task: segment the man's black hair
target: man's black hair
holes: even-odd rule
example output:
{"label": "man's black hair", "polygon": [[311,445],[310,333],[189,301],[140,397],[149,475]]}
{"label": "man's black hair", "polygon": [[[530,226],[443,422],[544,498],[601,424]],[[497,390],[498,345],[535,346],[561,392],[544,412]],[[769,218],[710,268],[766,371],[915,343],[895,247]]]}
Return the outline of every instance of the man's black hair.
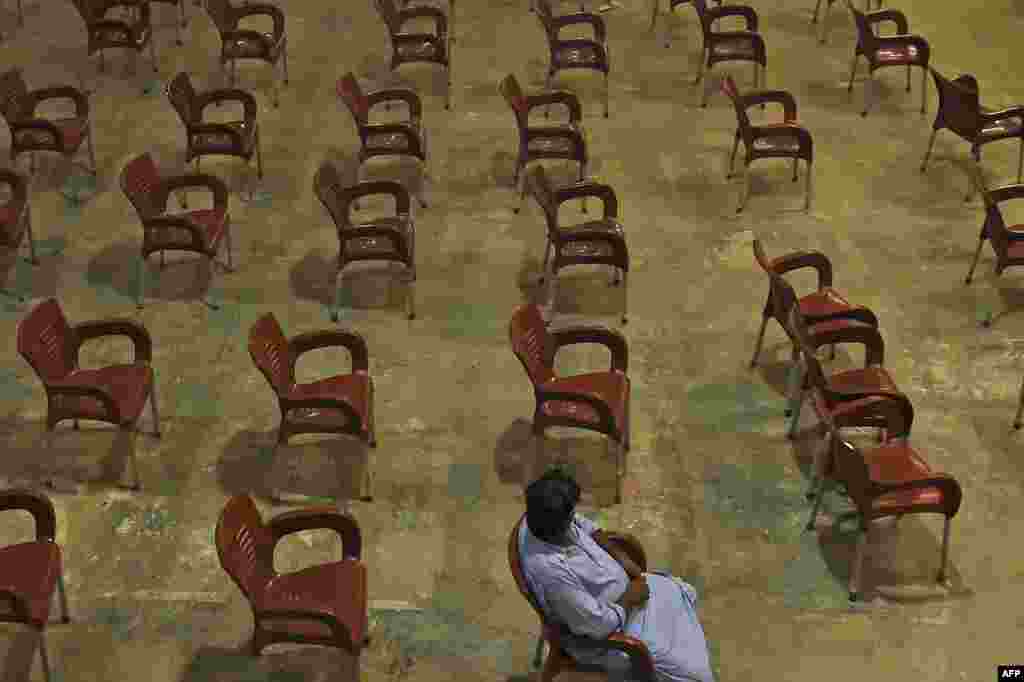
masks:
{"label": "man's black hair", "polygon": [[552,468],[526,488],[526,514],[528,527],[533,534],[540,539],[549,542],[559,539],[571,522],[575,508],[580,498],[580,488],[570,473],[558,468]]}

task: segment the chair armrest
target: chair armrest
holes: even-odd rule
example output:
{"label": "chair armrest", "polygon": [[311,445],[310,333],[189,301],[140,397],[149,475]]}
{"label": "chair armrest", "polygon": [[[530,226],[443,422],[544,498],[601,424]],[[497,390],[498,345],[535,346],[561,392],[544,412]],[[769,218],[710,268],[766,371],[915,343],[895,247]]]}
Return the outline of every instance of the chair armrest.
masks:
{"label": "chair armrest", "polygon": [[361,556],[361,532],[357,522],[353,517],[330,507],[313,507],[283,513],[270,519],[266,524],[275,545],[286,535],[304,530],[325,529],[334,531],[342,542],[344,557],[359,560]]}
{"label": "chair armrest", "polygon": [[242,103],[244,110],[244,117],[247,122],[256,119],[257,105],[255,98],[251,93],[235,88],[222,88],[203,92],[196,95],[196,109],[201,114],[204,109],[211,104],[227,101],[236,101]]}
{"label": "chair armrest", "polygon": [[580,130],[576,128],[570,127],[555,129],[542,129],[527,127],[525,131],[526,143],[535,138],[555,138],[559,137],[569,139],[573,144],[577,153],[583,156],[586,156],[586,143]]}
{"label": "chair armrest", "polygon": [[914,410],[909,398],[903,393],[866,388],[862,392],[847,390],[841,391],[826,387],[823,392],[833,405],[831,410],[833,419],[837,419],[842,416],[865,417],[869,416],[884,419],[888,428],[898,426],[890,432],[890,436],[900,438],[909,436],[914,418]]}
{"label": "chair armrest", "polygon": [[21,510],[28,511],[33,517],[35,524],[37,540],[54,540],[56,536],[56,519],[54,507],[49,498],[35,491],[27,489],[7,489],[0,492],[0,511],[11,510]]}
{"label": "chair armrest", "polygon": [[[362,181],[356,185],[344,189],[346,196],[352,199],[358,199],[374,195],[389,195],[394,198],[396,207],[396,215],[410,215],[411,202],[409,193],[400,182],[389,180],[377,180],[375,181]],[[350,203],[349,208],[349,220],[351,223],[351,212],[352,208]]]}
{"label": "chair armrest", "polygon": [[930,46],[927,40],[922,36],[907,34],[891,35],[892,36],[876,37],[875,42],[876,50],[888,47],[902,47],[909,44],[916,47],[923,61],[927,62],[930,56]]}
{"label": "chair armrest", "polygon": [[121,421],[120,414],[117,404],[111,395],[101,388],[96,386],[86,386],[58,380],[46,383],[46,390],[49,395],[63,395],[71,397],[82,397],[95,399],[101,402],[108,413],[117,423]]}
{"label": "chair armrest", "polygon": [[552,21],[552,25],[556,37],[561,30],[567,26],[581,24],[585,23],[590,25],[594,32],[595,40],[600,43],[605,43],[607,38],[607,32],[605,22],[601,16],[585,12],[576,12],[554,17]]}
{"label": "chair armrest", "polygon": [[276,42],[285,33],[285,16],[282,10],[278,7],[270,4],[262,3],[250,3],[234,8],[234,12],[235,26],[237,27],[241,19],[253,16],[266,16],[271,18],[273,22],[273,34]]}
{"label": "chair armrest", "polygon": [[798,251],[775,258],[771,262],[771,268],[774,273],[780,276],[788,272],[808,267],[816,269],[818,275],[818,290],[831,287],[833,282],[833,273],[830,260],[823,253],[816,251]]}
{"label": "chair armrest", "polygon": [[436,7],[422,6],[402,9],[398,13],[398,29],[408,21],[415,18],[429,18],[433,19],[436,27],[437,36],[447,36],[448,28],[448,20],[444,12]]}
{"label": "chair armrest", "polygon": [[409,146],[409,153],[422,158],[423,152],[421,142],[417,131],[412,128],[407,124],[401,123],[374,123],[372,124],[365,124],[361,127],[368,133],[379,134],[401,134],[405,136]]}
{"label": "chair armrest", "polygon": [[212,122],[204,122],[202,123],[195,123],[188,125],[187,130],[189,136],[196,135],[210,134],[223,135],[230,137],[234,146],[241,147],[245,144],[241,133],[233,126],[226,123]]}
{"label": "chair armrest", "polygon": [[594,409],[598,416],[598,420],[604,428],[617,428],[615,420],[608,405],[601,399],[587,394],[548,389],[543,385],[539,385],[536,389],[536,397],[538,409],[546,402],[560,402],[584,404]]}
{"label": "chair armrest", "polygon": [[758,30],[758,17],[756,12],[753,7],[738,5],[722,6],[708,9],[707,15],[709,25],[723,18],[730,16],[739,16],[744,17],[747,31],[756,33]]}
{"label": "chair armrest", "polygon": [[352,373],[368,371],[368,351],[366,342],[360,335],[355,332],[343,329],[328,329],[308,332],[294,336],[288,341],[294,363],[304,353],[317,349],[336,347],[345,347],[349,352],[352,359]]}
{"label": "chair armrest", "polygon": [[791,93],[781,90],[762,90],[741,95],[742,106],[747,109],[759,104],[772,103],[777,103],[782,105],[784,109],[784,120],[788,122],[797,120],[797,105],[795,99]]}
{"label": "chair armrest", "polygon": [[609,649],[621,651],[627,654],[631,663],[632,670],[638,680],[657,680],[650,651],[644,642],[631,636],[616,632],[609,635],[606,641]]}
{"label": "chair armrest", "polygon": [[873,25],[887,21],[895,22],[897,34],[907,34],[909,31],[909,26],[905,15],[900,10],[889,8],[868,13],[865,15],[869,25]]}
{"label": "chair armrest", "polygon": [[557,90],[526,96],[526,103],[527,113],[532,109],[536,107],[551,104],[562,104],[568,108],[570,121],[574,123],[579,122],[582,118],[582,109],[579,99],[574,93],[564,90]]}
{"label": "chair armrest", "polygon": [[550,327],[548,331],[555,352],[562,347],[582,343],[594,343],[606,346],[611,353],[611,370],[626,373],[628,369],[628,347],[625,338],[618,332],[610,328],[593,325],[582,326]]}
{"label": "chair armrest", "polygon": [[132,342],[135,362],[150,364],[152,357],[152,339],[147,329],[133,320],[126,318],[117,318],[84,322],[73,325],[72,329],[79,342],[78,348],[86,341],[107,336],[127,336]]}
{"label": "chair armrest", "polygon": [[405,103],[409,108],[410,118],[415,121],[420,119],[422,115],[422,104],[420,98],[413,90],[405,88],[392,88],[390,89],[382,89],[365,95],[368,109],[378,104],[386,102],[401,101]]}
{"label": "chair armrest", "polygon": [[618,202],[614,190],[610,185],[588,181],[584,181],[554,191],[556,206],[573,199],[585,197],[593,197],[598,198],[602,201],[605,219],[618,217]]}
{"label": "chair armrest", "polygon": [[162,179],[160,190],[163,194],[165,208],[167,198],[172,191],[185,188],[204,187],[212,193],[214,198],[214,205],[217,210],[228,210],[228,190],[226,184],[219,178],[210,174],[196,173],[186,173],[181,175],[166,177]]}
{"label": "chair armrest", "polygon": [[948,474],[942,473],[935,473],[926,478],[906,481],[871,481],[875,496],[879,496],[898,492],[931,488],[936,488],[941,491],[943,500],[944,513],[951,518],[958,512],[962,499],[962,490],[957,480]]}
{"label": "chair armrest", "polygon": [[76,117],[81,118],[88,118],[89,114],[89,103],[87,95],[79,90],[71,86],[55,86],[31,91],[27,96],[33,101],[33,105],[36,106],[43,101],[55,99],[71,99],[75,105]]}
{"label": "chair armrest", "polygon": [[993,111],[986,111],[981,114],[981,118],[984,122],[995,121],[1011,117],[1019,117],[1024,118],[1024,105],[1016,105],[1001,110]]}
{"label": "chair armrest", "polygon": [[639,539],[630,533],[611,531],[606,531],[603,534],[606,539],[619,547],[637,566],[642,571],[646,571],[648,565],[645,551]]}
{"label": "chair armrest", "polygon": [[855,323],[839,318],[811,325],[807,332],[814,350],[826,345],[849,343],[862,344],[865,348],[865,367],[884,364],[884,341],[878,329],[868,324],[860,323]]}

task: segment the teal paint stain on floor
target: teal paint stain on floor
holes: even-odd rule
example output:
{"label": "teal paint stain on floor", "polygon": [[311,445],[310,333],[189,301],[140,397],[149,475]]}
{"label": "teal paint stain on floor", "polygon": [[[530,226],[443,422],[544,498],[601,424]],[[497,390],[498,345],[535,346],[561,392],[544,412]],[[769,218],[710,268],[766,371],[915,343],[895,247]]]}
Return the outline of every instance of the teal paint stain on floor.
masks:
{"label": "teal paint stain on floor", "polygon": [[475,625],[466,621],[461,608],[445,607],[443,602],[436,602],[432,607],[422,612],[379,610],[370,609],[385,639],[398,643],[403,655],[413,658],[439,657],[484,658],[496,661],[503,672],[515,672],[516,659],[510,642],[485,638],[481,630]]}
{"label": "teal paint stain on floor", "polygon": [[490,338],[496,340],[500,339],[505,333],[508,321],[504,316],[500,320],[495,309],[485,305],[474,305],[462,303],[457,303],[448,307],[449,316],[442,328],[442,335],[449,338],[484,339]]}
{"label": "teal paint stain on floor", "polygon": [[598,527],[607,530],[614,530],[607,528],[608,518],[606,513],[602,510],[582,511],[580,515],[588,519]]}
{"label": "teal paint stain on floor", "polygon": [[230,337],[238,334],[242,324],[242,308],[234,301],[225,299],[219,294],[210,293],[210,300],[220,305],[219,309],[209,309],[207,315],[207,328],[214,334]]}
{"label": "teal paint stain on floor", "polygon": [[689,413],[699,418],[707,424],[719,429],[743,432],[752,432],[758,430],[771,420],[780,418],[785,408],[785,399],[775,394],[765,384],[741,382],[734,384],[705,384],[694,387],[687,392],[687,408]]}
{"label": "teal paint stain on floor", "polygon": [[804,496],[803,481],[796,479],[781,465],[769,463],[756,463],[745,469],[731,464],[723,464],[715,475],[705,482],[705,502],[712,514],[724,525],[728,527],[765,531],[772,543],[789,543],[797,540],[801,534],[806,518],[807,508]]}
{"label": "teal paint stain on floor", "polygon": [[242,200],[246,205],[248,207],[262,209],[271,207],[273,202],[273,194],[267,191],[254,191],[250,197],[248,193],[242,194]]}
{"label": "teal paint stain on floor", "polygon": [[[836,577],[829,569],[823,556],[816,534],[810,532],[803,535],[799,542],[799,555],[787,564],[780,586],[784,602],[788,607],[804,609],[845,609],[848,605],[847,589],[842,582],[847,576]],[[856,533],[845,532],[841,534],[852,542]]]}
{"label": "teal paint stain on floor", "polygon": [[413,510],[400,510],[398,514],[397,524],[400,530],[411,530],[416,528],[418,524],[418,514]]}
{"label": "teal paint stain on floor", "polygon": [[216,394],[209,386],[193,381],[189,381],[177,385],[175,392],[175,415],[181,417],[218,417],[220,413],[219,401]]}
{"label": "teal paint stain on floor", "polygon": [[96,194],[97,188],[97,181],[95,177],[90,174],[82,172],[74,172],[66,178],[59,191],[63,196],[67,205],[72,205],[80,207],[90,198]]}
{"label": "teal paint stain on floor", "polygon": [[109,607],[100,607],[96,613],[96,622],[102,625],[109,627],[113,630],[115,636],[122,641],[131,639],[138,620],[138,615],[130,612],[126,609],[118,607],[111,606]]}
{"label": "teal paint stain on floor", "polygon": [[67,247],[67,240],[62,237],[50,237],[35,242],[36,253],[39,258],[60,256]]}
{"label": "teal paint stain on floor", "polygon": [[145,530],[153,532],[162,532],[177,525],[177,522],[169,511],[165,509],[157,508],[146,510],[142,514],[142,526]]}
{"label": "teal paint stain on floor", "polygon": [[[33,281],[37,267],[33,265],[23,258],[19,257],[14,264],[6,287],[6,292],[14,297],[22,297],[28,299],[31,295]],[[16,303],[15,299],[5,295],[8,304]]]}
{"label": "teal paint stain on floor", "polygon": [[459,499],[460,505],[464,511],[473,511],[477,509],[480,503],[483,481],[483,475],[482,468],[477,463],[465,463],[460,462],[450,464],[448,475],[448,495]]}
{"label": "teal paint stain on floor", "polygon": [[32,393],[32,389],[26,384],[20,381],[14,371],[2,371],[0,374],[0,399],[16,404],[31,397]]}
{"label": "teal paint stain on floor", "polygon": [[148,81],[147,81],[143,87],[143,95],[149,97],[155,95],[163,90],[163,85],[159,79],[153,79]]}

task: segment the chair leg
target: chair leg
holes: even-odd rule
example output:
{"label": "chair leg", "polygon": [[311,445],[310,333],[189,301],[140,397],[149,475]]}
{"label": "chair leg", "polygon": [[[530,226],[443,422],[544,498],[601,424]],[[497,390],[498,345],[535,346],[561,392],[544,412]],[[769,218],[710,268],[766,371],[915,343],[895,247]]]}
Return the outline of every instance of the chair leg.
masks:
{"label": "chair leg", "polygon": [[[806,175],[805,182],[805,211],[810,211],[812,200],[812,170],[813,164],[809,161],[807,161],[805,171]],[[833,354],[834,352],[834,345],[833,347]]]}
{"label": "chair leg", "polygon": [[338,322],[339,316],[340,298],[341,298],[340,294],[343,283],[342,273],[342,269],[340,266],[336,271],[335,276],[333,281],[334,285],[334,289],[333,302],[331,312],[331,318],[332,322]]}
{"label": "chair leg", "polygon": [[864,107],[861,113],[861,117],[866,117],[872,104],[874,85],[873,73],[871,73],[865,84]]}
{"label": "chair leg", "polygon": [[852,93],[855,78],[858,65],[858,56],[855,52],[851,65],[851,73],[848,85],[848,93]]}
{"label": "chair leg", "polygon": [[185,8],[185,4],[184,0],[179,0],[178,5],[179,7],[180,25],[182,28],[187,27],[188,23],[188,19],[187,14]]}
{"label": "chair leg", "polygon": [[750,184],[749,161],[744,164],[744,169],[743,173],[744,177],[744,183],[741,192],[741,200],[736,210],[737,214],[742,212],[749,198],[750,192],[751,191]]}
{"label": "chair leg", "polygon": [[621,504],[622,500],[622,490],[623,468],[624,453],[622,443],[614,443],[616,472],[616,480],[615,505]]}
{"label": "chair leg", "polygon": [[[926,151],[921,163],[920,172],[924,172],[930,157],[937,134],[938,130],[933,128]],[[1022,142],[1024,142],[1024,138],[1022,138]]]}
{"label": "chair leg", "polygon": [[44,632],[41,628],[39,631],[39,645],[38,643],[40,657],[43,670],[44,678],[45,682],[51,682],[51,671],[47,653]]}
{"label": "chair leg", "polygon": [[63,571],[62,569],[58,576],[57,586],[58,592],[58,596],[61,608],[61,622],[65,624],[70,623],[69,612],[67,602],[65,584]]}
{"label": "chair leg", "polygon": [[609,118],[609,73],[605,71],[604,76],[604,118]]}
{"label": "chair leg", "polygon": [[32,230],[31,213],[31,207],[27,205],[25,217],[26,225],[26,233],[30,255],[29,262],[33,265],[38,265],[39,263],[36,251],[35,242]]}
{"label": "chair leg", "polygon": [[866,554],[869,526],[862,524],[857,542],[856,550],[851,569],[851,575],[849,585],[849,598],[850,602],[857,602],[860,597],[860,586],[863,567]]}
{"label": "chair leg", "polygon": [[906,92],[911,92],[911,66],[908,64],[906,68]]}
{"label": "chair leg", "polygon": [[983,236],[979,241],[971,266],[965,280],[965,284],[971,284],[975,269],[979,260],[981,250],[985,240]]}
{"label": "chair leg", "polygon": [[285,86],[289,85],[288,60],[288,51],[287,36],[283,36],[283,40],[282,49],[283,83]]}
{"label": "chair leg", "polygon": [[542,265],[542,271],[538,283],[538,284],[544,285],[547,275],[548,265],[551,253],[553,250],[553,244],[549,236],[546,240],[544,257]]}
{"label": "chair leg", "polygon": [[524,206],[525,202],[526,189],[525,184],[525,173],[521,168],[522,164],[517,159],[517,162],[514,176],[515,190],[519,195],[519,200],[518,204],[513,210],[515,214],[519,214]]}
{"label": "chair leg", "polygon": [[154,73],[158,73],[159,71],[157,62],[157,58],[155,48],[155,41],[151,34],[150,39],[150,55],[152,68]]}
{"label": "chair leg", "polygon": [[140,258],[137,262],[137,301],[136,299],[137,307],[141,310],[144,306],[145,278],[147,265],[145,256],[140,256]]}
{"label": "chair leg", "polygon": [[[649,27],[649,31],[652,32],[655,30],[657,17],[658,17],[660,0],[652,0],[652,5],[651,22]],[[666,47],[668,46],[666,43]]]}
{"label": "chair leg", "polygon": [[1013,424],[1013,428],[1016,430],[1020,430],[1022,423],[1022,416],[1024,416],[1024,379],[1022,382],[1019,397],[1019,403],[1017,412]]}
{"label": "chair leg", "polygon": [[183,42],[181,29],[185,25],[183,0],[178,0],[179,14],[179,20],[176,24],[176,38],[175,42],[177,46],[182,46]]}
{"label": "chair leg", "polygon": [[[978,177],[983,183],[983,170],[980,164],[980,148],[976,147],[971,150],[969,155],[974,166],[974,170]],[[973,198],[975,182],[970,178],[968,178],[968,188],[964,200],[965,202],[969,202]]]}
{"label": "chair leg", "polygon": [[135,431],[133,429],[130,435],[130,456],[129,458],[133,475],[132,480],[132,484],[128,486],[130,490],[137,491],[141,489],[141,484],[136,453],[136,444]]}
{"label": "chair leg", "polygon": [[949,542],[951,522],[951,518],[947,515],[944,519],[943,538],[940,561],[940,567],[937,576],[937,583],[944,583],[946,579],[946,571],[948,559]]}
{"label": "chair leg", "polygon": [[815,7],[813,11],[810,23],[814,25],[817,21],[820,8],[822,0],[817,0]]}
{"label": "chair leg", "polygon": [[622,324],[624,325],[628,323],[628,270],[624,269],[621,272],[622,293],[623,301],[623,308],[621,320]]}
{"label": "chair leg", "polygon": [[98,174],[98,168],[94,148],[92,124],[91,126],[91,122],[87,130],[87,148],[89,155],[91,166],[91,173],[95,178]]}
{"label": "chair leg", "polygon": [[1024,136],[1022,136],[1020,140],[1019,149],[1018,172],[1017,179],[1017,183],[1020,184],[1022,180],[1022,171],[1024,171]]}
{"label": "chair leg", "polygon": [[787,439],[794,439],[800,420],[802,411],[802,407],[805,397],[805,389],[802,381],[797,398],[795,401],[795,407],[793,410],[793,414],[787,434]]}
{"label": "chair leg", "polygon": [[23,4],[22,0],[18,0],[17,6],[18,16],[18,24],[20,28],[24,26]]}
{"label": "chair leg", "polygon": [[807,500],[813,499],[811,514],[805,529],[809,531],[814,530],[817,517],[824,494],[824,490],[826,481],[826,477],[817,472],[813,472],[811,487],[806,495]]}
{"label": "chair leg", "polygon": [[544,639],[542,634],[538,636],[535,653],[533,661],[533,667],[538,670],[542,665],[543,661]]}
{"label": "chair leg", "polygon": [[757,367],[758,360],[766,330],[766,328],[769,318],[767,315],[763,315],[759,332],[756,341],[754,353],[750,363],[750,369]]}
{"label": "chair leg", "polygon": [[[587,168],[587,162],[585,161],[580,162],[578,181],[581,183],[585,181],[586,176]],[[587,213],[587,201],[585,197],[581,199],[581,212],[585,214]]]}
{"label": "chair leg", "polygon": [[706,48],[702,48],[698,65],[698,73],[694,81],[694,85],[697,85],[702,79],[704,70],[705,62]]}
{"label": "chair leg", "polygon": [[416,319],[415,298],[415,282],[416,280],[414,266],[409,268],[407,279],[407,307],[408,305],[407,317],[410,321]]}
{"label": "chair leg", "polygon": [[792,182],[796,182],[798,178],[798,163],[799,159],[795,157],[793,160],[793,171]]}
{"label": "chair leg", "polygon": [[160,428],[160,422],[159,411],[157,403],[156,388],[156,378],[154,374],[154,380],[149,399],[151,411],[151,415],[153,422],[153,435],[158,438],[160,438],[162,434]]}
{"label": "chair leg", "polygon": [[740,140],[740,134],[738,129],[734,139],[734,143],[729,160],[729,164],[726,179],[731,179],[733,176],[734,162]]}
{"label": "chair leg", "polygon": [[[927,94],[927,83],[926,78],[928,71],[926,67],[922,67],[922,75],[921,79],[922,81],[921,85],[922,95],[921,113],[922,115],[926,113]],[[908,73],[908,82],[909,80],[909,71]],[[908,90],[909,92],[909,85]]]}
{"label": "chair leg", "polygon": [[[554,71],[549,71],[546,77],[545,84],[545,92],[549,92],[551,89],[551,83]],[[550,104],[545,106],[544,113],[544,118],[549,118],[550,110]]]}
{"label": "chair leg", "polygon": [[704,87],[702,89],[702,94],[701,107],[706,108],[709,95],[709,88],[712,81],[711,76],[711,71],[712,67],[708,66],[707,76],[704,83]]}

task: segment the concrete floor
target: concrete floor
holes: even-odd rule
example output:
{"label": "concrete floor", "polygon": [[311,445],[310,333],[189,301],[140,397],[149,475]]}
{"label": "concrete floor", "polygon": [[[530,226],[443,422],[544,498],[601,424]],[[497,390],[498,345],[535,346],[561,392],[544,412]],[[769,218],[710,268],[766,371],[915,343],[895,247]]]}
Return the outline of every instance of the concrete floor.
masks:
{"label": "concrete floor", "polygon": [[[983,214],[978,201],[965,205],[967,144],[941,133],[928,172],[917,171],[938,102],[929,78],[929,114],[919,115],[919,75],[907,95],[901,69],[881,71],[878,105],[866,120],[858,116],[865,86],[845,92],[854,34],[849,14],[836,4],[827,46],[815,42],[808,0],[757,3],[769,52],[768,86],[793,91],[816,145],[814,210],[801,213],[803,182],[790,183],[786,162],[758,162],[747,212],[734,214],[741,181],[724,179],[736,116],[723,95],[697,107],[698,24],[692,9],[679,9],[670,50],[648,32],[649,4],[624,0],[606,17],[613,62],[610,120],[600,118],[598,78],[582,74],[561,79],[582,95],[595,175],[617,188],[632,255],[629,338],[634,434],[623,505],[612,506],[614,470],[600,439],[558,432],[549,435],[545,461],[569,461],[586,491],[581,512],[642,538],[653,563],[695,582],[703,596],[701,613],[720,680],[989,680],[998,663],[1019,662],[1024,556],[1011,534],[1023,524],[1021,436],[1012,431],[1024,326],[1020,277],[1010,271],[996,283],[987,246],[974,285],[963,284]],[[544,228],[536,205],[515,216],[511,180],[517,132],[496,83],[510,71],[531,88],[542,85],[548,48],[526,1],[496,0],[459,7],[452,111],[444,111],[440,70],[404,66],[401,77],[422,93],[431,140],[432,206],[418,213],[418,319],[408,323],[401,312],[405,290],[381,270],[352,276],[345,318],[369,343],[380,446],[370,454],[340,439],[301,439],[270,461],[278,408],[244,348],[248,327],[263,312],[274,311],[288,334],[328,327],[329,265],[337,249],[333,225],[311,192],[313,172],[326,157],[350,174],[357,136],[349,115],[333,94],[336,77],[352,68],[369,87],[389,82],[384,26],[368,2],[343,11],[325,3],[287,3],[291,80],[278,109],[271,108],[269,68],[241,65],[240,84],[257,92],[266,176],[257,202],[242,203],[237,193],[249,177],[233,159],[203,163],[231,184],[237,272],[212,281],[219,313],[200,303],[209,273],[196,259],[172,257],[141,313],[132,302],[141,228],[116,179],[127,158],[149,149],[171,170],[183,166],[183,129],[159,88],[179,70],[189,70],[200,88],[218,86],[218,34],[192,3],[185,48],[173,45],[172,8],[156,6],[160,77],[122,75],[122,57],[113,55],[103,78],[85,58],[85,33],[71,5],[26,0],[26,26],[17,29],[12,1],[0,12],[0,68],[20,64],[32,88],[84,79],[91,88],[100,181],[80,207],[67,199],[81,184],[63,161],[43,161],[31,195],[41,266],[4,261],[8,283],[35,301],[56,295],[71,321],[131,315],[152,332],[165,436],[136,438],[143,491],[122,491],[124,443],[103,426],[62,429],[53,451],[41,452],[44,391],[16,351],[13,331],[25,308],[0,307],[0,475],[12,486],[52,478],[73,623],[47,631],[55,682],[143,679],[159,682],[355,679],[351,660],[338,651],[283,646],[255,661],[238,652],[251,632],[249,608],[217,563],[211,533],[226,495],[251,491],[270,515],[269,486],[332,502],[356,516],[362,528],[375,640],[359,662],[362,680],[528,680],[538,623],[509,576],[504,543],[522,508],[523,473],[536,466],[529,437],[532,391],[507,342],[507,321],[515,305],[536,297]],[[915,403],[914,441],[935,468],[955,475],[964,487],[964,504],[953,524],[950,583],[935,586],[942,520],[909,517],[874,534],[865,582],[869,602],[851,610],[845,588],[854,538],[827,527],[804,533],[806,470],[817,440],[807,428],[794,443],[784,437],[785,336],[770,327],[763,370],[747,369],[767,285],[749,249],[756,233],[772,254],[818,248],[833,258],[839,289],[878,312],[887,344],[886,364]],[[988,107],[1024,102],[1023,72],[1007,50],[1024,27],[1020,0],[902,1],[913,31],[928,37],[940,72],[976,74]],[[621,300],[602,272],[562,273],[557,310],[615,323]],[[42,679],[30,632],[7,626],[1,639],[3,680]],[[333,537],[312,532],[287,539],[277,556],[282,571],[338,555]],[[1001,142],[983,151],[989,184],[1011,181],[1016,165],[1016,144]],[[299,364],[299,380],[346,367],[346,359],[318,351]],[[565,371],[606,363],[601,350],[580,348],[558,356]],[[122,358],[128,345],[117,339],[87,348],[86,364]],[[0,531],[3,543],[29,537],[32,523],[12,513]],[[371,163],[371,176],[416,178],[415,169],[384,161]],[[376,500],[352,501],[368,460]],[[748,88],[750,68],[720,68]],[[846,348],[836,366],[860,361]],[[978,320],[996,315],[992,330],[979,330]]]}

